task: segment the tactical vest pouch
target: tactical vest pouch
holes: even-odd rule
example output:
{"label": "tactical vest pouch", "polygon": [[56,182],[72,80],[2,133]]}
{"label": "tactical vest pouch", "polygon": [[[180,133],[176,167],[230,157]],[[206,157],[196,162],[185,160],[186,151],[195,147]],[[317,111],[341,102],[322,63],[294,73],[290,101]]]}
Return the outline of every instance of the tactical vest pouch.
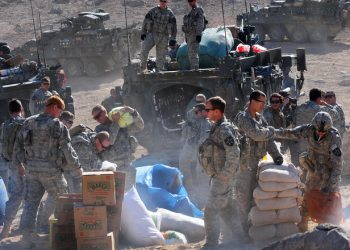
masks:
{"label": "tactical vest pouch", "polygon": [[214,146],[215,146],[212,140],[208,138],[199,146],[198,153],[198,158],[199,162],[203,168],[204,172],[208,175],[211,176],[215,175],[214,158],[213,159],[214,151]]}

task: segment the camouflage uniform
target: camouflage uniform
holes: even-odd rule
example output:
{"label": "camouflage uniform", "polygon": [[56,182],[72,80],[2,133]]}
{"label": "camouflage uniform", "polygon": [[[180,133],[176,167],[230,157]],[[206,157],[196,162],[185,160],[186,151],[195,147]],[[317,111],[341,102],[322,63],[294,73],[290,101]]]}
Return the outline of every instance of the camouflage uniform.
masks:
{"label": "camouflage uniform", "polygon": [[274,128],[267,126],[266,122],[258,112],[255,118],[252,117],[247,108],[245,111],[241,112],[236,116],[235,120],[240,132],[244,136],[241,140],[241,154],[240,171],[238,175],[236,176],[234,185],[235,197],[237,201],[238,209],[238,213],[241,223],[243,231],[246,233],[248,232],[248,214],[252,206],[252,194],[254,189],[257,185],[257,181],[256,179],[259,160],[268,152],[274,160],[282,156],[278,149],[276,144],[273,140]]}
{"label": "camouflage uniform", "polygon": [[143,71],[146,67],[149,51],[156,45],[156,63],[158,69],[163,70],[165,63],[165,59],[168,52],[168,45],[169,35],[171,40],[175,40],[177,31],[176,19],[172,11],[168,8],[162,9],[158,6],[153,8],[147,13],[143,22],[142,29],[142,34],[147,35],[142,43],[141,52],[141,67]]}
{"label": "camouflage uniform", "polygon": [[25,118],[19,116],[15,116],[17,117],[12,117],[3,123],[1,129],[1,134],[0,139],[2,151],[2,157],[7,164],[10,169],[9,182],[7,190],[9,195],[9,199],[6,203],[5,218],[5,223],[4,227],[3,232],[9,232],[13,220],[14,220],[18,210],[23,198],[23,189],[24,185],[23,181],[23,177],[19,176],[17,169],[17,166],[12,164],[12,160],[15,140],[24,122]]}
{"label": "camouflage uniform", "polygon": [[43,112],[45,107],[45,103],[48,98],[53,95],[50,91],[44,91],[44,90],[40,88],[35,90],[30,99],[29,105],[29,109],[32,116],[33,115],[38,114]]}
{"label": "camouflage uniform", "polygon": [[[25,235],[34,231],[35,225],[35,220],[39,204],[45,191],[56,200],[59,193],[67,193],[67,184],[62,172],[65,170],[79,170],[80,164],[77,156],[71,145],[69,133],[66,127],[57,119],[46,113],[33,116],[26,119],[24,123],[15,143],[13,154],[13,163],[16,167],[22,162],[26,168],[25,193],[25,204],[20,224],[20,228],[24,230]],[[64,160],[67,164],[63,164]]]}
{"label": "camouflage uniform", "polygon": [[101,103],[102,106],[106,108],[107,112],[111,111],[114,108],[118,106],[120,106],[124,103],[123,102],[122,100],[117,100],[119,99],[112,96],[108,96],[110,97],[105,98]]}
{"label": "camouflage uniform", "polygon": [[334,127],[338,129],[340,136],[343,137],[343,135],[346,129],[345,128],[345,115],[342,106],[339,104],[333,104],[335,105],[331,105],[337,110],[340,119],[336,121],[334,121]]}
{"label": "camouflage uniform", "polygon": [[[266,108],[263,113],[263,116],[266,121],[268,125],[278,129],[279,128],[286,128],[286,119],[282,111],[280,110],[276,110],[272,109],[270,106]],[[286,148],[285,143],[286,142],[281,141],[277,141],[281,143],[281,150],[284,154]]]}
{"label": "camouflage uniform", "polygon": [[198,69],[199,67],[199,57],[198,53],[200,41],[197,41],[197,36],[201,36],[205,26],[204,10],[200,7],[193,7],[190,12],[190,13],[184,16],[183,21],[182,31],[185,33],[185,38],[187,43],[188,53],[189,60],[191,69]]}
{"label": "camouflage uniform", "polygon": [[129,135],[140,131],[144,129],[144,123],[142,118],[136,110],[132,114],[134,121],[129,127],[125,128],[120,128],[117,123],[110,122],[106,124],[101,124],[96,126],[95,130],[97,133],[103,131],[109,132],[110,136],[110,142],[111,146],[107,149],[101,153],[101,161],[109,161],[118,164],[118,171],[122,171],[126,173],[125,190],[127,190],[135,184],[136,170],[130,166],[131,161],[138,144],[137,139],[133,136]]}
{"label": "camouflage uniform", "polygon": [[[239,167],[240,151],[236,134],[234,134],[231,128],[232,125],[225,118],[213,124],[208,137],[200,147],[200,151],[204,150],[208,152],[210,156],[210,160],[204,159],[200,152],[201,162],[205,171],[211,178],[210,188],[208,200],[204,211],[204,218],[206,234],[206,240],[207,244],[218,244],[220,229],[219,216],[224,221],[227,227],[233,230],[233,218],[234,214],[232,213],[234,208],[232,180]],[[228,177],[228,182],[223,182],[218,176]]]}

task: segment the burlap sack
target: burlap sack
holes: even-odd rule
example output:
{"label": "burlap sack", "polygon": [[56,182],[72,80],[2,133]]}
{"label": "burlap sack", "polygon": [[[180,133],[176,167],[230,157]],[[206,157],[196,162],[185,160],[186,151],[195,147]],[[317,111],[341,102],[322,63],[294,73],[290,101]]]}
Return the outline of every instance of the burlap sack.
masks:
{"label": "burlap sack", "polygon": [[285,238],[283,237],[289,236],[293,234],[295,234],[299,232],[297,225],[293,223],[281,223],[276,225],[276,237],[281,238]]}
{"label": "burlap sack", "polygon": [[259,175],[259,180],[266,182],[287,182],[287,183],[291,182],[293,183],[294,182],[298,183],[300,182],[300,178],[297,173],[291,171],[278,169],[272,169],[268,168],[268,169],[261,171]]}
{"label": "burlap sack", "polygon": [[255,200],[255,202],[259,210],[274,210],[290,208],[298,206],[297,205],[297,200],[294,198],[289,197],[287,198],[278,198],[259,200]]}
{"label": "burlap sack", "polygon": [[248,216],[248,220],[250,221],[253,226],[259,226],[263,225],[276,224],[281,222],[282,221],[278,221],[276,212],[275,210],[271,210],[263,211],[260,210],[255,206],[251,208],[251,209]]}
{"label": "burlap sack", "polygon": [[301,219],[300,211],[298,207],[293,207],[291,208],[276,210],[276,219],[281,222],[293,222],[297,223],[301,222],[302,217]]}
{"label": "burlap sack", "polygon": [[271,199],[277,197],[278,193],[279,192],[267,192],[263,191],[259,186],[254,189],[253,194],[254,199]]}
{"label": "burlap sack", "polygon": [[297,188],[292,188],[294,189],[283,190],[285,191],[278,192],[277,197],[281,198],[285,197],[289,197],[300,198],[302,197],[302,193],[301,189]]}
{"label": "burlap sack", "polygon": [[264,182],[259,180],[258,182],[260,187],[263,191],[270,192],[280,192],[285,190],[292,189],[298,187],[298,183],[297,182],[291,183],[293,182],[288,182],[284,183],[280,182]]}
{"label": "burlap sack", "polygon": [[252,241],[258,242],[263,241],[274,238],[276,234],[276,227],[273,225],[265,225],[263,226],[254,226],[250,227],[249,232],[249,236],[254,240]]}

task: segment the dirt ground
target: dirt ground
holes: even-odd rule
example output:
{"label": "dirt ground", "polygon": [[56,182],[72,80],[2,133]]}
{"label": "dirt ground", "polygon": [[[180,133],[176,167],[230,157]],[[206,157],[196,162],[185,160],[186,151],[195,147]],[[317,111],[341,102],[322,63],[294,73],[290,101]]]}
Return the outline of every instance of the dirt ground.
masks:
{"label": "dirt ground", "polygon": [[[288,42],[280,43],[266,42],[267,48],[282,47],[283,53],[294,53],[296,48],[301,47],[306,48],[307,71],[305,75],[306,80],[303,91],[307,92],[315,86],[325,91],[332,90],[337,94],[338,103],[343,105],[347,122],[349,122],[350,116],[350,30],[346,29],[337,36],[334,42],[322,44],[296,44]],[[76,109],[76,124],[82,123],[92,128],[97,124],[91,117],[91,110],[94,105],[101,102],[104,97],[108,96],[110,88],[123,84],[120,72],[109,72],[100,77],[90,78],[86,77],[70,78],[68,84],[72,86]],[[0,5],[2,10],[6,8],[11,11],[2,11],[0,18],[1,40],[7,41],[12,47],[19,46],[29,39],[33,39],[29,1],[13,1],[8,4],[6,0],[1,0]],[[75,15],[77,11],[90,10],[94,8],[93,1],[86,1],[72,0],[70,4],[63,5],[53,4],[49,1],[41,0],[33,0],[34,11],[40,10],[44,30],[49,28],[49,24],[57,24],[57,21],[65,16]],[[124,13],[120,0],[116,1],[107,0],[96,6],[111,12],[111,24],[121,27],[125,25],[123,17]],[[210,27],[222,23],[221,12],[221,7],[216,0],[203,0],[202,3],[207,13],[207,17],[210,21]],[[134,8],[128,7],[129,23],[136,23],[141,21],[146,11],[151,7],[155,5],[156,1],[146,0],[138,0],[144,5]],[[234,7],[231,0],[225,0],[224,4],[226,8],[226,23],[234,23],[234,15],[244,8],[241,0],[235,2]],[[343,176],[341,190],[344,208],[350,205],[350,177]],[[170,4],[180,23],[182,14],[188,10],[186,1],[173,0]],[[0,249],[12,250],[20,249],[20,236],[16,236],[3,240]],[[152,247],[146,249],[200,249],[203,242],[191,244],[182,246]],[[349,144],[343,148],[345,158],[344,173],[350,173],[350,153]],[[37,250],[48,249],[48,237],[43,235]],[[63,12],[61,15],[47,14],[52,7],[61,8]],[[252,246],[224,247],[220,249],[252,249]],[[349,131],[347,131],[344,141],[349,141]],[[144,150],[140,148],[138,155],[144,154]],[[305,101],[307,97],[302,97],[299,102]],[[350,228],[346,220],[345,226]]]}

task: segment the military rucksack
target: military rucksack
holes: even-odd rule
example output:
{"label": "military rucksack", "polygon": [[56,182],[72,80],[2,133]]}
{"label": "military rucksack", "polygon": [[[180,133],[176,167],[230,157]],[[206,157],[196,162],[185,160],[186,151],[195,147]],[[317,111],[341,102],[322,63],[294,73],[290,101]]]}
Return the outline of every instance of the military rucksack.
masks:
{"label": "military rucksack", "polygon": [[3,156],[6,160],[11,161],[12,159],[12,155],[15,142],[17,135],[22,127],[25,120],[25,118],[20,117],[18,118],[11,118],[3,123],[2,126],[1,136],[2,150],[2,154]]}

